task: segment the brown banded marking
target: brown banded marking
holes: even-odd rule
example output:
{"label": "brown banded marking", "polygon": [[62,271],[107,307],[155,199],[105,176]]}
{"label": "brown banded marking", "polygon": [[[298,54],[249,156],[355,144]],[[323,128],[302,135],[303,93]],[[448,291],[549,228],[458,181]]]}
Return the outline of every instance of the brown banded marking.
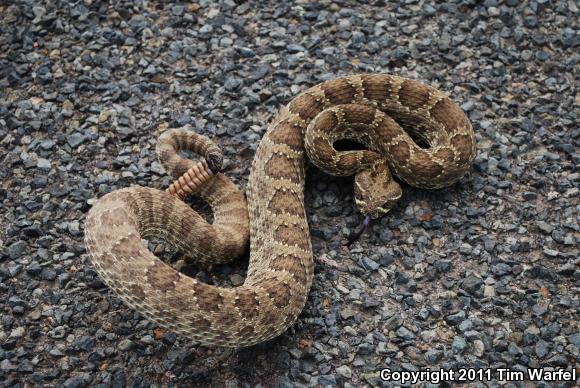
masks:
{"label": "brown banded marking", "polygon": [[388,99],[391,93],[392,77],[382,77],[375,75],[362,75],[360,76],[364,90],[364,96],[367,100],[380,102],[384,101]]}
{"label": "brown banded marking", "polygon": [[218,310],[220,306],[225,302],[220,289],[214,286],[209,286],[198,281],[194,281],[192,284],[192,289],[197,299],[197,302],[200,307],[201,308],[209,310]]}
{"label": "brown banded marking", "polygon": [[435,179],[439,178],[444,171],[444,167],[431,158],[426,152],[422,151],[418,151],[413,154],[411,158],[411,163],[417,167],[415,170],[416,177],[420,179],[425,179],[430,178]]}
{"label": "brown banded marking", "polygon": [[415,110],[423,106],[428,103],[431,97],[431,92],[430,88],[425,85],[419,83],[414,81],[406,80],[402,82],[397,94],[399,102],[403,105],[407,107],[411,110]]}
{"label": "brown banded marking", "polygon": [[[330,108],[322,112],[316,117],[316,121],[311,123],[308,128],[308,132],[312,130],[317,133],[317,135],[321,137],[325,137],[333,133],[333,128],[341,124],[341,117],[339,112],[336,112],[336,109]],[[306,139],[310,138],[307,134]]]}
{"label": "brown banded marking", "polygon": [[450,139],[450,143],[453,148],[456,152],[455,157],[458,164],[463,165],[471,162],[473,153],[472,151],[473,149],[473,138],[469,134],[459,133],[454,133]]}
{"label": "brown banded marking", "polygon": [[444,161],[454,160],[456,158],[456,154],[454,149],[453,148],[445,147],[438,147],[438,148],[434,150],[431,154],[434,158],[436,158],[443,163],[444,163]]}
{"label": "brown banded marking", "polygon": [[460,128],[470,128],[470,124],[466,116],[460,108],[448,98],[444,98],[437,102],[431,109],[431,117],[435,120],[442,124],[448,134],[452,134]]}
{"label": "brown banded marking", "polygon": [[[95,263],[95,267],[98,271],[102,271],[104,272],[113,267],[116,263],[115,256],[109,253],[109,252],[105,252],[99,255],[99,261],[96,265]],[[87,249],[92,249],[92,245],[88,244],[87,245]]]}
{"label": "brown banded marking", "polygon": [[[387,117],[383,112],[378,109],[374,109],[372,121],[369,123],[369,127],[373,129],[375,133],[376,136],[378,136],[377,132],[378,128],[385,127],[389,127],[393,125],[389,123],[386,122]],[[396,124],[396,122],[395,121],[391,119],[392,123]]]}
{"label": "brown banded marking", "polygon": [[326,97],[333,105],[344,104],[352,101],[355,96],[357,92],[356,88],[351,85],[346,78],[341,78],[333,80],[327,81],[320,85],[320,88],[323,90]]}
{"label": "brown banded marking", "polygon": [[202,331],[209,331],[210,328],[211,330],[212,323],[210,320],[202,316],[194,316],[189,320],[191,327],[192,327]]}
{"label": "brown banded marking", "polygon": [[314,86],[303,93],[307,93],[311,95],[316,99],[322,104],[323,109],[327,109],[328,107],[332,106],[332,102],[327,98],[323,90],[318,86]]}
{"label": "brown banded marking", "polygon": [[312,132],[308,131],[307,139],[306,143],[307,147],[307,151],[310,151],[310,149],[315,149],[321,151],[316,153],[312,153],[308,152],[310,158],[313,162],[319,165],[323,164],[332,164],[334,161],[333,155],[335,151],[332,145],[329,140],[324,136],[320,135],[314,131]]}
{"label": "brown banded marking", "polygon": [[247,338],[253,336],[256,332],[255,327],[252,325],[246,325],[237,331],[237,335],[241,338]]}
{"label": "brown banded marking", "polygon": [[309,122],[305,120],[300,116],[298,112],[295,112],[288,108],[284,108],[286,112],[285,111],[284,117],[286,118],[282,121],[284,121],[288,122],[293,128],[299,130],[301,134],[302,132],[307,126]]}
{"label": "brown banded marking", "polygon": [[233,327],[236,323],[240,321],[240,315],[235,313],[235,305],[232,303],[226,303],[220,307],[222,308],[214,308],[213,315],[213,319],[217,320],[221,323],[226,327]]}
{"label": "brown banded marking", "polygon": [[289,302],[292,298],[292,288],[288,285],[287,281],[279,281],[277,274],[268,274],[261,278],[258,287],[266,292],[274,306],[281,309],[288,306]]}
{"label": "brown banded marking", "polygon": [[409,110],[409,108],[404,105],[401,104],[400,98],[400,94],[399,94],[404,82],[407,80],[399,77],[393,77],[390,84],[390,99],[392,100],[401,106]]}
{"label": "brown banded marking", "polygon": [[158,229],[160,226],[159,220],[163,213],[163,202],[158,200],[158,196],[148,190],[142,193],[144,201],[150,205],[144,207],[144,211],[146,214],[146,222],[145,226],[147,229],[152,228]]}
{"label": "brown banded marking", "polygon": [[[384,144],[388,144],[394,141],[397,137],[401,135],[404,130],[400,127],[398,123],[388,116],[379,110],[376,110],[375,119],[370,125],[373,130],[376,137],[382,139]],[[386,149],[377,142],[376,148],[381,149]]]}
{"label": "brown banded marking", "polygon": [[299,152],[303,150],[303,143],[301,131],[300,127],[297,127],[297,124],[288,120],[282,120],[275,125],[264,137],[267,138],[274,144],[283,144],[289,147],[293,150]]}
{"label": "brown banded marking", "polygon": [[264,139],[263,141],[268,144],[270,149],[272,153],[284,154],[291,159],[295,159],[299,161],[303,156],[303,151],[296,151],[284,144],[280,144],[274,143],[269,139]]}
{"label": "brown banded marking", "polygon": [[286,179],[294,183],[300,182],[301,178],[300,172],[295,159],[290,159],[287,155],[280,153],[273,153],[265,165],[264,172],[269,178],[276,180]]}
{"label": "brown banded marking", "polygon": [[224,175],[221,173],[212,176],[211,180],[205,182],[203,186],[199,188],[197,194],[207,202],[211,207],[220,207],[229,206],[241,208],[246,208],[244,199],[242,193],[233,194],[231,190],[234,187],[230,180]]}
{"label": "brown banded marking", "polygon": [[158,215],[157,226],[162,228],[167,225],[172,223],[172,219],[175,214],[180,214],[178,209],[182,209],[183,202],[179,201],[163,201],[159,207]]}
{"label": "brown banded marking", "polygon": [[292,246],[297,247],[305,251],[309,250],[310,246],[308,236],[308,231],[305,231],[300,225],[294,224],[280,224],[275,228],[273,235],[276,244],[288,246]]}
{"label": "brown banded marking", "polygon": [[352,97],[351,101],[359,101],[363,100],[365,96],[365,92],[362,79],[361,76],[357,75],[351,75],[353,76],[349,76],[345,77],[346,81],[354,90],[353,99]]}
{"label": "brown banded marking", "polygon": [[338,168],[347,171],[351,175],[357,172],[360,168],[358,167],[362,165],[363,154],[362,152],[354,151],[347,151],[341,153],[338,157],[338,161],[334,164]]}
{"label": "brown banded marking", "polygon": [[132,261],[141,256],[141,249],[142,245],[140,240],[134,236],[128,235],[118,235],[117,240],[109,249],[107,253],[113,256],[115,261]]}
{"label": "brown banded marking", "polygon": [[243,225],[247,224],[247,211],[245,211],[234,204],[230,205],[231,206],[221,208],[214,213],[214,218],[219,217],[228,218],[231,225],[227,225],[237,229],[242,223]]}
{"label": "brown banded marking", "polygon": [[[429,158],[435,163],[441,166],[442,166],[443,170],[437,177],[437,179],[441,178],[449,169],[448,162],[447,164],[446,159],[441,159],[443,158],[439,157],[438,149],[429,149],[429,151],[425,151],[421,149],[419,152],[423,152],[426,153],[427,157]],[[447,159],[449,160],[453,160],[453,156],[452,155],[451,159]]]}
{"label": "brown banded marking", "polygon": [[245,320],[250,320],[255,318],[259,316],[259,311],[260,303],[257,292],[251,289],[245,288],[241,288],[239,293],[234,297],[234,305],[236,310],[241,318]]}
{"label": "brown banded marking", "polygon": [[285,189],[279,189],[274,191],[268,202],[268,207],[273,214],[278,215],[287,215],[302,216],[305,212],[302,198],[295,192]]}
{"label": "brown banded marking", "polygon": [[131,222],[125,217],[126,215],[125,210],[113,204],[114,208],[103,210],[98,220],[97,225],[109,225],[109,228],[100,228],[99,233],[94,238],[110,242],[111,247],[117,245],[118,238],[123,236],[119,236],[119,231],[120,227]]}
{"label": "brown banded marking", "polygon": [[325,108],[325,101],[313,94],[308,91],[301,94],[290,102],[288,106],[288,110],[298,116],[302,121],[302,123],[307,123],[311,121],[315,116]]}
{"label": "brown banded marking", "polygon": [[128,292],[134,299],[139,300],[143,300],[147,296],[144,290],[142,285],[134,283],[130,283],[127,287]]}
{"label": "brown banded marking", "polygon": [[354,124],[362,124],[366,126],[370,125],[374,121],[375,117],[376,108],[369,106],[362,106],[351,104],[344,104],[346,105],[341,105],[334,108],[333,109],[339,117],[340,124],[348,126]]}
{"label": "brown banded marking", "polygon": [[[276,180],[268,177],[269,183],[271,186],[271,190],[276,190],[283,189],[290,190],[296,192],[303,190],[302,182],[297,183],[293,182],[289,179],[282,179]],[[302,171],[300,176],[304,177],[304,172]],[[264,209],[267,205],[267,203],[264,203]]]}
{"label": "brown banded marking", "polygon": [[272,260],[271,265],[271,269],[276,271],[285,272],[292,276],[297,284],[301,284],[307,280],[310,271],[308,269],[304,264],[303,259],[295,254],[283,254],[278,257]]}
{"label": "brown banded marking", "polygon": [[394,161],[407,161],[411,156],[412,149],[410,145],[407,140],[406,136],[402,135],[398,135],[385,144],[388,154],[389,158]]}
{"label": "brown banded marking", "polygon": [[[445,94],[435,89],[429,88],[433,90],[430,95],[430,99],[421,107],[417,109],[421,114],[426,116],[426,118],[432,119],[432,110],[434,106],[438,104],[441,100],[449,98]],[[438,131],[441,131],[445,128],[441,127],[437,127]],[[430,120],[433,121],[435,120]]]}
{"label": "brown banded marking", "polygon": [[164,298],[168,301],[167,303],[177,311],[181,311],[183,314],[187,314],[191,306],[191,301],[190,299],[193,295],[190,285],[189,279],[185,275],[180,275],[180,279],[176,281],[176,285],[175,292],[183,296],[180,298],[172,298],[170,293],[165,293]]}

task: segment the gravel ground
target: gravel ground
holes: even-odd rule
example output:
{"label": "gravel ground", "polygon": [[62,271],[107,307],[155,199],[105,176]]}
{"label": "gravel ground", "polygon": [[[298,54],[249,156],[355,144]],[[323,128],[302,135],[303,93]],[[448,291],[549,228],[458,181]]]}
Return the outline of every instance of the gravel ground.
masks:
{"label": "gravel ground", "polygon": [[[0,3],[0,196],[2,215],[0,222],[0,386],[217,386],[380,386],[379,369],[410,370],[470,367],[491,368],[579,367],[579,171],[579,6],[576,1],[458,0],[438,5],[416,0],[394,1],[243,2],[202,0],[198,3],[135,1],[32,1]],[[220,360],[220,351],[200,348],[156,327],[125,306],[100,282],[89,262],[83,243],[83,218],[95,199],[110,191],[133,184],[163,188],[170,182],[154,155],[158,121],[172,127],[189,124],[215,139],[226,151],[226,173],[244,188],[255,148],[275,112],[301,90],[331,77],[358,72],[387,72],[419,79],[449,93],[469,115],[477,132],[478,154],[472,170],[456,186],[432,193],[406,187],[401,202],[348,251],[342,244],[362,220],[354,208],[351,180],[331,177],[310,169],[306,197],[316,264],[314,283],[305,309],[295,326],[279,338]],[[183,270],[217,284],[240,284],[248,260],[207,273],[189,267]],[[163,245],[152,242],[157,253],[165,252]]]}

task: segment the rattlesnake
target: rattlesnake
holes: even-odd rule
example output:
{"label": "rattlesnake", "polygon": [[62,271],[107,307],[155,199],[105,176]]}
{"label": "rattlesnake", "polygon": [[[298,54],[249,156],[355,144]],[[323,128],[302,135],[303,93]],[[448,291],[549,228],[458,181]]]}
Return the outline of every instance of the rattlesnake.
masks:
{"label": "rattlesnake", "polygon": [[[376,217],[386,213],[402,193],[398,183],[391,178],[390,170],[400,179],[413,186],[431,189],[450,185],[462,177],[469,167],[475,154],[475,144],[471,124],[460,108],[441,92],[419,82],[392,75],[370,74],[343,77],[321,83],[303,92],[289,103],[276,117],[261,141],[254,157],[247,189],[248,206],[243,196],[225,176],[218,172],[221,165],[221,154],[209,140],[184,129],[173,129],[162,136],[158,150],[161,161],[176,179],[183,174],[190,177],[176,182],[174,192],[189,185],[213,208],[214,222],[210,225],[174,195],[149,188],[131,187],[109,193],[98,200],[88,214],[85,226],[85,242],[91,261],[104,282],[130,306],[152,321],[200,344],[211,346],[245,347],[276,337],[293,323],[305,305],[313,276],[312,252],[304,203],[305,151],[318,167],[331,174],[355,174],[355,195],[357,205],[363,214]],[[216,287],[185,276],[157,258],[145,247],[141,239],[155,236],[204,263],[226,262],[245,251],[248,235],[250,239],[250,260],[246,279],[242,286],[231,288]],[[195,165],[178,156],[175,151],[185,147],[205,155],[207,163]],[[344,138],[354,140],[365,146],[366,150],[336,151],[332,143]]]}

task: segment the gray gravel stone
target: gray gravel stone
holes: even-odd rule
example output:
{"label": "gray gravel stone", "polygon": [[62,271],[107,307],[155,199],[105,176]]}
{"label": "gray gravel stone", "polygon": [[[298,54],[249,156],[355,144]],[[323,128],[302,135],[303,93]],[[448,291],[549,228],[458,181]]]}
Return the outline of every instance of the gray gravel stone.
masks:
{"label": "gray gravel stone", "polygon": [[37,159],[37,165],[36,165],[39,169],[46,170],[50,170],[52,166],[50,160],[44,158],[41,158]]}
{"label": "gray gravel stone", "polygon": [[74,148],[75,148],[82,144],[86,139],[85,137],[80,134],[76,133],[74,133],[67,137],[67,141],[70,146]]}
{"label": "gray gravel stone", "polygon": [[337,374],[347,379],[350,379],[352,376],[352,372],[351,368],[346,365],[343,365],[335,369],[337,373]]}
{"label": "gray gravel stone", "polygon": [[24,253],[27,247],[27,243],[24,241],[20,240],[11,244],[8,248],[8,254],[11,260],[12,259],[16,259],[22,256]]}
{"label": "gray gravel stone", "polygon": [[371,259],[367,257],[363,257],[359,263],[359,265],[365,269],[370,271],[374,271],[378,269],[380,267],[379,263],[378,263]]}
{"label": "gray gravel stone", "polygon": [[460,312],[446,316],[446,321],[453,325],[458,325],[464,320],[466,315],[465,311],[458,311]]}
{"label": "gray gravel stone", "polygon": [[118,346],[121,351],[125,352],[130,350],[135,346],[134,342],[129,339],[125,339],[120,342]]}
{"label": "gray gravel stone", "polygon": [[13,329],[12,330],[10,333],[10,338],[20,338],[24,336],[25,332],[25,328],[23,327],[17,327]]}
{"label": "gray gravel stone", "polygon": [[573,344],[578,348],[580,348],[580,332],[579,332],[572,335],[568,336],[568,341]]}
{"label": "gray gravel stone", "polygon": [[549,352],[549,345],[546,341],[542,340],[539,340],[535,345],[535,354],[540,358],[544,358]]}
{"label": "gray gravel stone", "polygon": [[18,369],[17,365],[13,364],[10,360],[6,359],[5,359],[0,362],[0,370],[7,372],[13,371]]}
{"label": "gray gravel stone", "polygon": [[473,351],[474,355],[478,357],[482,357],[485,353],[485,346],[482,340],[476,339],[478,340],[474,340],[472,345],[473,347]]}
{"label": "gray gravel stone", "polygon": [[491,267],[491,269],[493,274],[497,275],[498,276],[503,276],[509,274],[511,271],[511,266],[505,263],[499,263]]}
{"label": "gray gravel stone", "polygon": [[440,361],[443,358],[444,354],[442,351],[438,350],[432,350],[434,349],[427,351],[425,354],[425,359],[429,364],[433,365]]}
{"label": "gray gravel stone", "polygon": [[402,326],[396,331],[397,336],[405,340],[412,340],[415,338],[415,334],[414,334],[406,328],[403,326]]}
{"label": "gray gravel stone", "polygon": [[401,316],[399,314],[395,314],[391,316],[385,321],[385,327],[390,330],[394,330],[400,327],[403,321]]}
{"label": "gray gravel stone", "polygon": [[241,275],[237,274],[234,274],[230,276],[230,280],[234,286],[240,286],[243,284],[245,279]]}
{"label": "gray gravel stone", "polygon": [[539,230],[546,234],[551,234],[552,232],[555,228],[551,225],[543,221],[537,221],[536,224]]}
{"label": "gray gravel stone", "polygon": [[333,375],[322,375],[318,377],[318,384],[321,386],[326,387],[330,386],[331,387],[337,386],[336,377]]}
{"label": "gray gravel stone", "polygon": [[462,353],[465,349],[467,345],[467,344],[464,337],[459,336],[457,336],[453,338],[452,349],[454,353]]}
{"label": "gray gravel stone", "polygon": [[472,294],[479,290],[483,283],[482,279],[473,275],[471,275],[462,280],[462,288],[466,290],[468,292]]}

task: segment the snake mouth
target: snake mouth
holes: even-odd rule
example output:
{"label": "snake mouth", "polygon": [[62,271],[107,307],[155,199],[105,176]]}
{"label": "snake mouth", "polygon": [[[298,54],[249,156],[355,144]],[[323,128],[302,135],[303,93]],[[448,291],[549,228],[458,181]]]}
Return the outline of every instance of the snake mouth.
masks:
{"label": "snake mouth", "polygon": [[369,213],[370,217],[374,220],[377,220],[381,218],[387,214],[391,209],[390,207],[388,208],[382,207],[378,207],[371,212]]}
{"label": "snake mouth", "polygon": [[382,202],[381,206],[371,206],[366,202],[355,198],[355,202],[356,206],[360,209],[360,212],[366,216],[368,216],[374,220],[382,218],[385,215],[391,210],[394,205],[400,198],[400,196],[395,198],[389,199],[383,202]]}

